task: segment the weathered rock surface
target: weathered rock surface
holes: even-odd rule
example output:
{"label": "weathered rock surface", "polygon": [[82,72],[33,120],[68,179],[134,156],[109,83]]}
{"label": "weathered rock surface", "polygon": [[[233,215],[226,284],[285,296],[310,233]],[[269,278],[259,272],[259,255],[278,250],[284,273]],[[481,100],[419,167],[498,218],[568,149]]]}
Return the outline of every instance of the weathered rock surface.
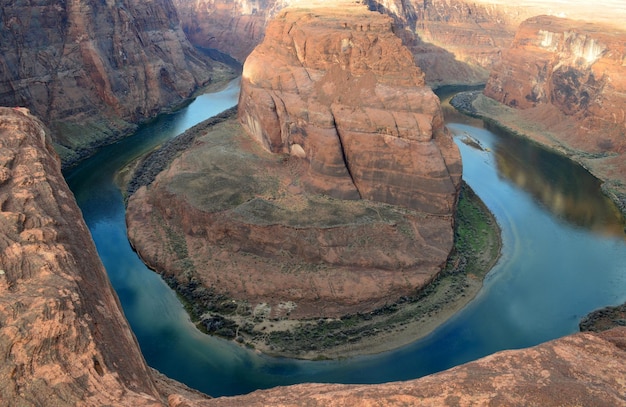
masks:
{"label": "weathered rock surface", "polygon": [[135,0],[100,1],[84,0],[70,0],[66,2],[17,2],[5,0],[1,3],[0,48],[0,105],[27,107],[51,128],[56,146],[64,162],[69,164],[85,156],[95,147],[134,128],[134,123],[140,122],[173,105],[181,103],[200,86],[210,81],[222,68],[196,52],[186,38],[179,24],[176,11],[170,0],[158,0],[147,2]]}
{"label": "weathered rock surface", "polygon": [[54,406],[82,404],[92,406],[124,404],[154,405],[159,403],[156,390],[134,337],[127,324],[75,201],[61,174],[59,162],[49,143],[49,136],[40,122],[24,110],[0,108],[0,356],[0,399],[3,405],[36,406],[43,405]]}
{"label": "weathered rock surface", "polygon": [[494,68],[484,91],[486,96],[516,109],[518,118],[529,123],[527,130],[522,127],[519,131],[565,153],[580,162],[606,183],[607,191],[622,200],[622,208],[626,208],[626,87],[626,31],[603,25],[586,23],[546,16],[540,16],[528,20],[522,24],[510,49],[504,53],[502,63]]}
{"label": "weathered rock surface", "polygon": [[424,83],[422,73],[414,64],[412,56],[393,32],[391,19],[348,1],[342,8],[286,9],[269,24],[264,40],[247,59],[243,71],[239,109],[240,120],[250,135],[271,152],[289,154],[302,160],[306,168],[303,182],[308,190],[340,198],[356,199],[361,198],[403,206],[434,214],[450,215],[453,211],[458,194],[461,172],[460,155],[444,126],[438,99]]}

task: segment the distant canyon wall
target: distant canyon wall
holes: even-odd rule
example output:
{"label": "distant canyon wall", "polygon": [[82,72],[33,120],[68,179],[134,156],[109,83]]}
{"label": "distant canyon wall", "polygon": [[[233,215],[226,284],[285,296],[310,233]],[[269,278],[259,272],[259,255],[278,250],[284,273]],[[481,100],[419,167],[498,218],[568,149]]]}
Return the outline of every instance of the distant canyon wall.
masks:
{"label": "distant canyon wall", "polygon": [[133,128],[133,124],[154,116],[163,109],[182,102],[196,89],[211,80],[215,63],[198,54],[186,38],[180,26],[176,10],[170,0],[157,0],[146,2],[135,0],[98,1],[92,0],[69,0],[65,2],[18,2],[2,0],[0,15],[0,105],[26,107],[51,127],[58,150],[66,162],[75,161],[108,138],[112,138]]}
{"label": "distant canyon wall", "polygon": [[[563,153],[579,162],[604,182],[603,189],[626,214],[626,31],[610,26],[545,16],[540,16],[526,20],[520,27],[510,48],[503,53],[502,61],[494,67],[483,94],[514,109],[515,122],[522,123],[517,130]],[[504,125],[511,126],[510,120]]]}
{"label": "distant canyon wall", "polygon": [[[626,51],[626,31],[619,31],[592,24],[546,16],[540,16],[525,21],[519,28],[514,43],[504,53],[502,62],[494,67],[484,92],[485,95],[509,106],[524,110],[535,108],[552,108],[566,118],[574,119],[579,127],[571,129],[571,140],[578,148],[595,152],[610,150],[623,151],[626,147]],[[543,120],[564,120],[558,114]],[[589,133],[594,133],[593,140],[584,140]]]}
{"label": "distant canyon wall", "polygon": [[[526,17],[522,8],[514,7],[503,8],[460,0],[434,1],[425,2],[415,1],[373,1],[368,2],[369,8],[388,14],[394,18],[395,30],[414,54],[418,65],[426,75],[427,82],[434,85],[456,83],[484,83],[488,75],[488,69],[497,58],[501,47],[507,45],[513,37],[517,24]],[[246,1],[202,0],[192,2],[185,0],[173,0],[179,12],[184,30],[195,45],[208,48],[216,48],[233,56],[242,62],[262,39],[269,19],[293,1],[261,0]]]}

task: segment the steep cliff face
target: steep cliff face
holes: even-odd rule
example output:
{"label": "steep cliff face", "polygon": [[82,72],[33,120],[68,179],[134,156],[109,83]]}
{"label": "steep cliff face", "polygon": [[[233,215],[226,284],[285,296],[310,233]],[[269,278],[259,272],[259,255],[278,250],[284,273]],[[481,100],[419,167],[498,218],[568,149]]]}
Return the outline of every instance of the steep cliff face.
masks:
{"label": "steep cliff face", "polygon": [[139,405],[152,405],[158,401],[158,394],[133,336],[125,320],[74,199],[61,174],[59,162],[49,144],[49,135],[40,122],[24,110],[0,108],[0,277],[0,378],[0,400],[6,405],[34,406],[39,405],[72,405],[79,402],[90,406],[129,403]]}
{"label": "steep cliff face", "polygon": [[367,1],[371,8],[390,15],[394,18],[397,32],[414,55],[416,63],[426,74],[426,81],[432,85],[484,83],[494,62],[498,61],[502,50],[510,43],[519,22],[530,15],[527,10],[517,5],[495,5],[487,2],[460,0],[410,1],[390,0],[372,1]]}
{"label": "steep cliff face", "polygon": [[542,16],[527,20],[520,26],[514,42],[504,55],[502,63],[493,70],[484,93],[488,96],[512,107],[526,109],[544,105],[551,105],[564,115],[576,117],[587,130],[595,129],[603,133],[608,130],[611,136],[626,130],[626,41],[626,32],[607,29],[598,25],[581,23],[553,17]]}
{"label": "steep cliff face", "polygon": [[71,0],[66,2],[23,2],[3,1],[0,14],[0,104],[7,106],[26,106],[52,128],[55,141],[64,161],[70,162],[79,158],[89,149],[131,128],[132,124],[150,117],[167,107],[181,102],[201,85],[211,80],[213,75],[211,63],[196,52],[187,40],[179,24],[176,11],[170,0],[160,0],[145,2],[134,0],[119,0],[103,2],[88,0]]}
{"label": "steep cliff face", "polygon": [[182,26],[189,39],[193,44],[203,48],[215,48],[230,55],[242,63],[252,50],[262,40],[267,22],[280,9],[290,1],[272,0],[204,0],[193,1],[182,0],[173,0],[180,15]]}
{"label": "steep cliff face", "polygon": [[290,154],[302,160],[307,168],[304,183],[310,191],[325,193],[338,198],[363,198],[407,207],[435,214],[450,214],[454,210],[461,174],[460,154],[445,129],[437,97],[425,86],[422,73],[414,64],[412,56],[393,32],[391,19],[378,13],[364,11],[364,7],[347,4],[342,8],[328,9],[318,8],[311,12],[291,9],[282,13],[269,24],[264,41],[248,58],[244,66],[239,106],[240,120],[248,132],[270,152]]}

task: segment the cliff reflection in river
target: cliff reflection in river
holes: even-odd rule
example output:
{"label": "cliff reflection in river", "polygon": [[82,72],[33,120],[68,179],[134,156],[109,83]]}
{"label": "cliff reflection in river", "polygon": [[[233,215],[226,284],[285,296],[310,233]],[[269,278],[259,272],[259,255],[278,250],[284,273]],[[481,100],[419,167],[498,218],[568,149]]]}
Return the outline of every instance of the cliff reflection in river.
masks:
{"label": "cliff reflection in river", "polygon": [[496,126],[485,123],[487,129],[500,136],[494,149],[499,176],[510,181],[530,194],[547,209],[560,218],[574,225],[607,235],[616,236],[624,236],[624,220],[615,204],[607,197],[600,193],[600,181],[580,166],[573,166],[569,159],[499,130]]}

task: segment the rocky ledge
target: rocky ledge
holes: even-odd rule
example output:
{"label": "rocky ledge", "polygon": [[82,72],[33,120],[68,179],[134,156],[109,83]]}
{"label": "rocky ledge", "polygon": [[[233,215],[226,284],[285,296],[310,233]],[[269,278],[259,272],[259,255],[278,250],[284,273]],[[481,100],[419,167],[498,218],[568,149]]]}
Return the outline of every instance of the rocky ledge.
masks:
{"label": "rocky ledge", "polygon": [[[60,162],[51,145],[50,135],[41,122],[24,109],[0,108],[0,383],[0,399],[3,405],[28,406],[55,406],[82,405],[86,406],[123,405],[151,406],[163,404],[168,395],[162,395],[153,380],[153,374],[146,365],[106,275],[80,211],[61,173]],[[181,393],[185,386],[163,380]]]}

